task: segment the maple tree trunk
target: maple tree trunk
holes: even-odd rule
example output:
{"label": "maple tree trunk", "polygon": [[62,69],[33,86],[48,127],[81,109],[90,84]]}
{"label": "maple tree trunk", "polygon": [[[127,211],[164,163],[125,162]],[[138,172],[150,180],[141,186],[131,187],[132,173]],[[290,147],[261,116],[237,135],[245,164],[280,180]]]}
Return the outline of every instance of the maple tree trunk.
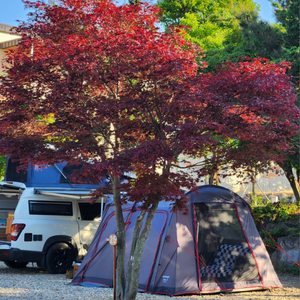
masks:
{"label": "maple tree trunk", "polygon": [[[141,258],[145,242],[150,232],[154,216],[158,206],[159,200],[154,203],[148,211],[142,211],[137,219],[133,233],[131,247],[130,260],[129,258],[126,277],[125,274],[125,256],[126,248],[125,225],[122,211],[122,207],[120,204],[120,191],[117,189],[120,185],[120,179],[116,177],[113,180],[113,189],[115,209],[118,242],[116,248],[117,252],[116,291],[116,300],[132,300],[136,298],[138,287],[140,266]],[[147,212],[147,216],[145,222],[144,221]]]}
{"label": "maple tree trunk", "polygon": [[120,300],[124,299],[125,289],[125,272],[124,268],[125,256],[125,246],[126,248],[125,239],[125,227],[122,209],[122,207],[120,204],[120,198],[121,196],[119,188],[120,186],[120,179],[117,177],[113,177],[113,192],[115,212],[116,218],[116,222],[118,242],[116,246],[116,299],[120,299]]}
{"label": "maple tree trunk", "polygon": [[209,184],[214,185],[220,185],[220,167],[218,166],[217,157],[216,153],[214,151],[212,154],[212,160],[211,158],[212,164],[212,168],[213,172],[209,177]]}
{"label": "maple tree trunk", "polygon": [[297,179],[295,176],[293,172],[292,166],[289,164],[285,164],[285,165],[283,168],[285,172],[285,174],[287,178],[294,193],[296,200],[297,203],[300,203],[300,170],[297,170]]}
{"label": "maple tree trunk", "polygon": [[210,176],[209,180],[209,184],[214,185],[220,185],[220,172],[218,171],[216,172],[212,175]]}
{"label": "maple tree trunk", "polygon": [[147,239],[151,229],[153,219],[158,206],[159,200],[157,200],[151,207],[148,211],[146,219],[144,225],[143,229],[140,233],[146,213],[142,211],[140,215],[137,220],[133,233],[131,250],[126,277],[126,281],[125,296],[123,300],[131,300],[135,299],[137,294],[138,288],[140,268],[141,258],[145,243]]}

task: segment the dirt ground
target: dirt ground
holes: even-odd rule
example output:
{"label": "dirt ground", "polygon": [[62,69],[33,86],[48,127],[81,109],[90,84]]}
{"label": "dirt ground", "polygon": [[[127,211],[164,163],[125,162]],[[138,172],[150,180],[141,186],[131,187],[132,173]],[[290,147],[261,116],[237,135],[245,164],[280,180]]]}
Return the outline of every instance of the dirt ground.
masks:
{"label": "dirt ground", "polygon": [[[2,262],[0,262],[0,300],[13,300],[17,299],[24,300],[31,300],[35,299],[40,300],[52,299],[77,300],[113,300],[113,290],[110,288],[93,288],[70,285],[71,279],[67,279],[65,274],[49,274],[45,271],[29,264],[27,268],[21,269],[13,269],[9,268]],[[219,299],[233,300],[300,300],[300,276],[284,273],[278,273],[278,276],[284,288],[260,291],[224,294],[204,295],[176,296],[171,298],[177,300],[221,300]],[[170,300],[171,296],[159,295],[154,295],[143,293],[138,293],[136,300]]]}
{"label": "dirt ground", "polygon": [[189,297],[191,298],[182,297],[182,299],[211,299],[209,300],[216,299],[221,299],[245,300],[300,300],[300,276],[296,276],[291,274],[283,273],[278,273],[279,280],[282,282],[283,288],[274,289],[262,291],[258,291],[235,293],[214,295],[194,296]]}

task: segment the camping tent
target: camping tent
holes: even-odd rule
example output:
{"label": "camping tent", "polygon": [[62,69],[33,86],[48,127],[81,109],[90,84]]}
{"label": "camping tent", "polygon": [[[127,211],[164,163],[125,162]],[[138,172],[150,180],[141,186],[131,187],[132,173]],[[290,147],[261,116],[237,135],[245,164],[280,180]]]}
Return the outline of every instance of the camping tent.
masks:
{"label": "camping tent", "polygon": [[[228,189],[217,186],[207,185],[199,187],[198,192],[187,192],[189,215],[178,212],[174,213],[170,212],[168,203],[164,202],[160,203],[154,218],[152,227],[142,255],[139,283],[139,290],[150,293],[174,295],[187,294],[212,293],[226,291],[238,291],[282,287],[274,270],[268,254],[256,228],[247,203],[240,197]],[[112,287],[113,271],[113,254],[112,247],[106,240],[110,234],[116,233],[115,216],[113,203],[106,203],[106,207],[102,221],[91,245],[76,274],[71,283],[87,286],[103,286]],[[139,213],[139,205],[134,203],[128,203],[123,206],[124,218],[127,224],[126,231],[126,261],[128,261],[130,250],[131,238],[136,219]]]}

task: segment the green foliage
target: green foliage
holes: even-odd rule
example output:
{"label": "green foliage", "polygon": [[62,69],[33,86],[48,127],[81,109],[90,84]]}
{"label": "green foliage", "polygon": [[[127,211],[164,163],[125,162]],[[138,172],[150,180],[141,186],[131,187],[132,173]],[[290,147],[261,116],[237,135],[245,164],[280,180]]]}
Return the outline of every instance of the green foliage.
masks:
{"label": "green foliage", "polygon": [[161,22],[163,23],[166,28],[173,25],[180,25],[180,21],[185,15],[188,12],[194,11],[197,6],[198,8],[198,2],[201,3],[201,1],[186,0],[184,1],[171,0],[167,1],[163,0],[158,0],[158,4],[163,13],[160,18]]}
{"label": "green foliage", "polygon": [[[282,33],[283,43],[284,49],[283,58],[288,61],[292,63],[290,74],[297,77],[294,80],[296,83],[299,79],[299,62],[300,46],[299,33],[300,11],[300,0],[276,0],[271,2],[274,9],[274,13],[276,18],[281,25],[285,29]],[[297,86],[299,90],[299,81]]]}
{"label": "green foliage", "polygon": [[203,1],[197,0],[159,0],[158,4],[164,13],[160,19],[167,29],[171,25],[184,25],[190,28],[188,32],[187,39],[193,41],[205,50],[206,57],[204,59],[208,65],[207,71],[212,71],[218,65],[225,60],[230,59],[237,61],[239,57],[249,55],[245,51],[244,43],[239,26],[239,20],[235,17],[243,12],[251,12],[258,15],[257,5],[251,0],[240,0],[235,2],[227,0],[216,0],[218,1],[208,0]]}
{"label": "green foliage", "polygon": [[[283,48],[281,60],[285,60],[291,62],[291,69],[287,72],[292,75],[291,79],[294,83],[298,97],[298,107],[300,107],[300,83],[299,79],[300,59],[300,46],[299,33],[300,11],[300,0],[274,0],[271,1],[274,11],[275,16],[280,25],[284,29],[282,32]],[[300,158],[299,136],[291,140],[292,146],[288,154],[286,161],[280,165],[288,175],[288,178],[290,182],[297,200],[300,204],[300,168],[299,164]],[[295,125],[299,127],[299,123]]]}
{"label": "green foliage", "polygon": [[[267,250],[270,254],[276,251],[276,240],[280,237],[286,236],[287,235],[283,227],[282,226],[278,226],[275,230],[270,229],[268,232],[268,233],[264,231],[261,235],[262,235],[263,242],[267,245],[268,245]],[[271,238],[270,236],[271,234]]]}
{"label": "green foliage", "polygon": [[300,233],[299,228],[295,228],[297,227],[293,228],[289,228],[288,231],[288,235],[292,237],[300,237]]}
{"label": "green foliage", "polygon": [[263,205],[258,205],[252,204],[251,206],[255,216],[256,217],[264,223],[273,222],[278,223],[276,222],[287,221],[292,219],[296,216],[294,215],[300,214],[300,206],[295,203],[289,203],[279,202],[275,203],[267,202],[267,204]]}
{"label": "green foliage", "polygon": [[285,29],[284,38],[284,44],[286,48],[299,47],[299,22],[300,14],[299,16],[300,6],[300,0],[276,0],[271,2],[274,9],[274,13],[276,18],[282,25]]}
{"label": "green foliage", "polygon": [[[161,17],[161,20],[167,29],[169,25],[184,25],[189,27],[187,38],[196,43],[205,50],[205,56],[203,60],[206,62],[208,67],[203,71],[208,72],[213,72],[218,65],[227,60],[238,61],[239,57],[264,57],[276,63],[283,61],[291,62],[291,69],[287,71],[292,77],[298,96],[298,105],[300,108],[300,82],[299,78],[300,62],[299,30],[300,4],[300,0],[271,0],[278,23],[273,24],[263,21],[258,18],[258,6],[251,0],[241,0],[233,2],[228,0],[219,0],[215,1],[211,0],[158,0],[158,4],[164,13]],[[285,172],[287,176],[298,202],[300,202],[299,188],[300,182],[300,169],[299,165],[300,157],[299,137],[290,140],[292,146],[287,154],[285,163],[278,162]],[[299,127],[299,123],[294,125]],[[293,175],[295,172],[297,176]]]}
{"label": "green foliage", "polygon": [[298,276],[300,276],[300,270],[299,266],[295,265],[291,266],[287,266],[286,264],[282,262],[280,265],[279,270],[280,271],[284,273],[287,273],[292,274]]}
{"label": "green foliage", "polygon": [[0,156],[0,181],[4,179],[6,164],[6,156]]}
{"label": "green foliage", "polygon": [[[279,237],[288,236],[295,237],[300,235],[299,228],[289,228],[287,231],[283,226],[279,226],[275,229],[269,229],[268,232],[262,228],[258,220],[265,224],[272,222],[276,223],[289,221],[293,219],[298,215],[300,215],[300,207],[296,204],[288,203],[284,202],[280,202],[272,204],[269,200],[265,204],[261,204],[257,205],[252,204],[251,206],[254,213],[254,219],[263,241],[267,246],[267,250],[271,255],[276,249],[276,242]],[[260,196],[260,201],[262,201]]]}
{"label": "green foliage", "polygon": [[134,5],[140,2],[140,0],[129,0],[129,4],[132,5]]}
{"label": "green foliage", "polygon": [[273,25],[267,22],[258,19],[258,15],[251,12],[245,12],[237,15],[243,37],[244,42],[244,51],[248,53],[250,57],[262,57],[267,58],[273,61],[276,61],[282,57],[283,46],[283,42],[282,33],[285,29],[283,27],[277,24]]}
{"label": "green foliage", "polygon": [[252,204],[253,202],[255,206],[260,205],[258,206],[265,205],[270,202],[271,201],[259,195],[250,195],[247,197],[251,198],[252,202]]}

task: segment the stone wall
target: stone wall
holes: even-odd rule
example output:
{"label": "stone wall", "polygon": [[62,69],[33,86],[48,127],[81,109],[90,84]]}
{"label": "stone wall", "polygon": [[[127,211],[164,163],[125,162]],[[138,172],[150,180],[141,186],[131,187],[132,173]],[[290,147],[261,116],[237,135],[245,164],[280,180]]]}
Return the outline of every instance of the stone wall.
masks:
{"label": "stone wall", "polygon": [[285,252],[283,252],[277,249],[271,256],[271,260],[275,269],[290,269],[298,265],[294,262],[297,262],[300,266],[300,237],[280,237],[277,241],[278,246]]}

